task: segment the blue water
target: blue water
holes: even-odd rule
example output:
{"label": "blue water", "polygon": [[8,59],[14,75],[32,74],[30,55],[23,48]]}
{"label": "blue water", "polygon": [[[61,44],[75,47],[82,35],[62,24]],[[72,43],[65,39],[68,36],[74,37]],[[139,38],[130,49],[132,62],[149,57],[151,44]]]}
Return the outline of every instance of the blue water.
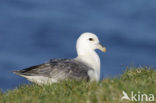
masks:
{"label": "blue water", "polygon": [[126,67],[131,65],[138,66],[149,66],[156,67],[156,0],[99,0],[101,1],[93,0],[79,0],[75,1],[71,0],[66,1],[60,0],[0,0],[0,88],[5,91],[5,90],[12,89],[16,87],[21,84],[27,83],[27,80],[21,77],[14,75],[10,71],[24,68],[42,63],[52,58],[71,58],[76,57],[76,51],[75,47],[76,41],[80,34],[84,32],[91,32],[95,33],[99,36],[101,43],[107,47],[108,52],[104,54],[97,50],[101,58],[101,78],[106,77],[118,76],[122,74]]}

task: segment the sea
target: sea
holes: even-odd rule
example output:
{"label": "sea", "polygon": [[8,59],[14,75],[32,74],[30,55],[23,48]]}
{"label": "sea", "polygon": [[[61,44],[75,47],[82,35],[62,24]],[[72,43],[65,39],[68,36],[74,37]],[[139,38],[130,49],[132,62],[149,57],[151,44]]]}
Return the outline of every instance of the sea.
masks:
{"label": "sea", "polygon": [[102,44],[107,48],[107,52],[103,53],[98,50],[97,51],[101,59],[101,79],[105,78],[118,77],[128,68],[133,67],[141,67],[148,66],[146,67],[156,68],[156,0],[75,0],[77,1],[69,0],[0,0],[0,87],[2,91],[7,91],[16,88],[21,85],[29,83],[25,78],[15,75],[10,71],[23,69],[29,67],[47,62],[49,59],[58,58],[73,58],[77,56],[76,47],[75,47],[77,38],[84,32],[91,32],[97,34]]}

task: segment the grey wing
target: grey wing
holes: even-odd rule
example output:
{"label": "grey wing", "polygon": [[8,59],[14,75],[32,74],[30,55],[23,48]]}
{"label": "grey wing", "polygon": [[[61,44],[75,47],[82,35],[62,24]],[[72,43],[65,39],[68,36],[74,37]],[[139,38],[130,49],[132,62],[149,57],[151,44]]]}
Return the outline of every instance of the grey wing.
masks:
{"label": "grey wing", "polygon": [[48,63],[44,63],[46,64],[42,64],[30,67],[22,70],[17,70],[12,72],[18,75],[19,75],[23,76],[21,75],[26,76],[46,76],[50,73],[51,69],[52,69]]}
{"label": "grey wing", "polygon": [[84,64],[75,60],[71,59],[54,59],[47,62],[47,63],[35,66],[25,69],[19,71],[15,71],[15,73],[19,75],[36,76],[45,76],[51,78],[60,79],[58,80],[69,79],[87,79],[88,81],[89,77],[88,74],[88,70],[89,70],[93,69]]}

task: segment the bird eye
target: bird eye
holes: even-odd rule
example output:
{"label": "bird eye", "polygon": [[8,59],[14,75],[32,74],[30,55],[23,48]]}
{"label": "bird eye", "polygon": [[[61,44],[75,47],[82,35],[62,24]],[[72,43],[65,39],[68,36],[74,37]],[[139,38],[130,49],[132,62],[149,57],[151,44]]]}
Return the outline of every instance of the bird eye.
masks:
{"label": "bird eye", "polygon": [[89,41],[93,41],[93,38],[89,38]]}

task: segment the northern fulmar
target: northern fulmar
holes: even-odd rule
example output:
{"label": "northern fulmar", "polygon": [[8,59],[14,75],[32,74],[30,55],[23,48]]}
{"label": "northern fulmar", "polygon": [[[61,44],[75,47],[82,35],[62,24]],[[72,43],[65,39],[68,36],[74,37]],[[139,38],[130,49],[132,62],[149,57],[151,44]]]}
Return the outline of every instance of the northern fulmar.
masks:
{"label": "northern fulmar", "polygon": [[95,34],[87,32],[82,34],[81,34],[77,41],[76,45],[77,53],[78,56],[76,58],[70,59],[52,59],[45,63],[27,68],[26,69],[13,71],[13,73],[14,73],[20,76],[24,77],[30,81],[39,84],[48,84],[55,83],[61,80],[69,80],[73,79],[78,80],[83,80],[83,79],[91,81],[99,81],[100,79],[100,59],[98,55],[95,50],[98,49],[102,51],[102,52],[106,52],[106,48],[100,44],[98,37]]}

